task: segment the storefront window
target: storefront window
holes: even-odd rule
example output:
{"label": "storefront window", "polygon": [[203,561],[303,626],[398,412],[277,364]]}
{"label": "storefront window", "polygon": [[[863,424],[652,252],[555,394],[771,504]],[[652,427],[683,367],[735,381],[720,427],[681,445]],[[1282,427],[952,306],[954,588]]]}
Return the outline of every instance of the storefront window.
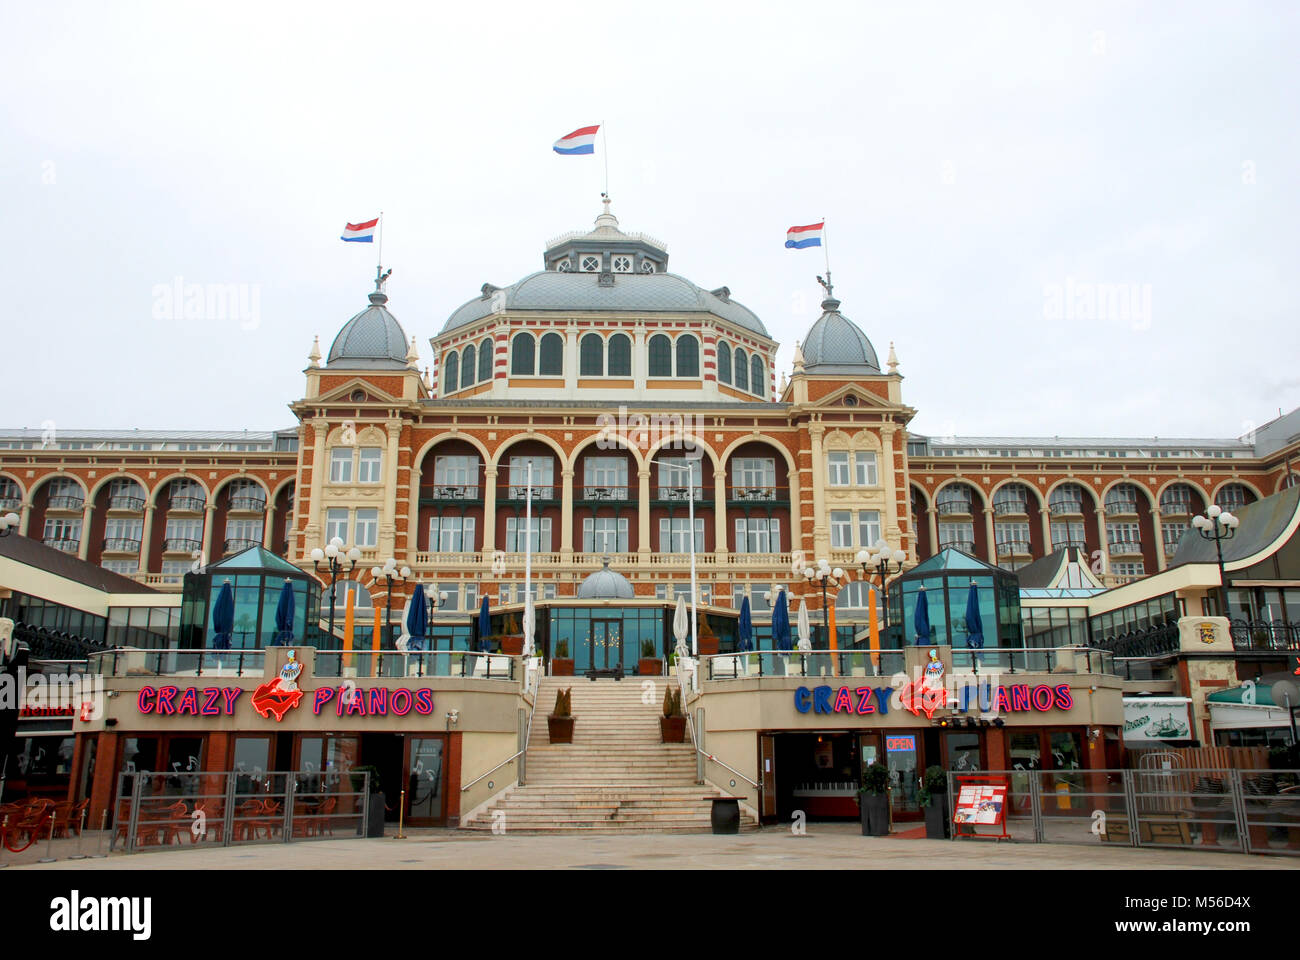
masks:
{"label": "storefront window", "polygon": [[980,770],[980,750],[979,735],[975,733],[949,733],[945,734],[946,757],[949,770],[956,773],[972,773]]}
{"label": "storefront window", "polygon": [[331,736],[323,737],[301,736],[298,769],[303,776],[299,781],[301,788],[310,793],[316,793],[325,790],[352,790],[351,784],[343,779],[356,763],[358,754],[358,741],[357,737]]}
{"label": "storefront window", "polygon": [[236,792],[242,794],[257,792],[262,789],[269,766],[270,739],[263,737],[237,737],[234,742],[233,767],[236,772]]}
{"label": "storefront window", "polygon": [[18,776],[26,780],[29,786],[67,776],[71,773],[74,738],[42,736],[18,740]]}
{"label": "storefront window", "polygon": [[1010,790],[1013,809],[1017,811],[1029,810],[1030,804],[1030,778],[1042,767],[1041,744],[1039,732],[1031,733],[1013,733],[1009,739],[1009,748],[1012,773]]}
{"label": "storefront window", "polygon": [[1050,790],[1055,796],[1057,809],[1062,812],[1078,809],[1082,802],[1083,780],[1082,774],[1077,772],[1082,766],[1082,753],[1081,736],[1077,731],[1054,732],[1049,735],[1053,771],[1050,784],[1045,783],[1041,786],[1045,791]]}

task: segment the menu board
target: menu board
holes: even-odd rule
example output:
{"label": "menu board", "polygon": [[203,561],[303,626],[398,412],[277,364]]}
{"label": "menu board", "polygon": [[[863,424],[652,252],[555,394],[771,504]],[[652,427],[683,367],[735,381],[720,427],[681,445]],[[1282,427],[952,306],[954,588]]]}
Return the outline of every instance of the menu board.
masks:
{"label": "menu board", "polygon": [[1006,785],[999,785],[962,784],[955,807],[954,824],[980,824],[995,825],[1003,822]]}

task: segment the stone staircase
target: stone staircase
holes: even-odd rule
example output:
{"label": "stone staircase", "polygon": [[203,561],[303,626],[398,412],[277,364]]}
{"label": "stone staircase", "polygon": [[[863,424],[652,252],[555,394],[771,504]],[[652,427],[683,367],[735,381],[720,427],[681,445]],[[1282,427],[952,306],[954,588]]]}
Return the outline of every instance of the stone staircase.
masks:
{"label": "stone staircase", "polygon": [[[643,703],[641,678],[587,680],[581,677],[545,677],[541,680],[526,758],[526,785],[512,788],[461,827],[465,829],[491,831],[497,812],[503,813],[506,832],[630,833],[635,832],[709,832],[711,804],[704,798],[722,791],[695,782],[696,763],[691,743],[662,744],[659,723],[666,682],[676,686],[676,678],[656,678],[656,693],[649,704]],[[576,719],[573,744],[550,744],[546,720],[560,687],[572,687],[573,713]],[[742,810],[742,830],[757,826]]]}

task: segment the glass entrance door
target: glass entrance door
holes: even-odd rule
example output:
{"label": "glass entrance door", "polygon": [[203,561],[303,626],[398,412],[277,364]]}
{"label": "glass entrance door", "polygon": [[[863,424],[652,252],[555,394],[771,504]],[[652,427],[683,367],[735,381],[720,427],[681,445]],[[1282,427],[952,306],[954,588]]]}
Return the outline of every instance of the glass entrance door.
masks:
{"label": "glass entrance door", "polygon": [[609,619],[601,620],[593,619],[591,623],[592,629],[592,669],[597,670],[614,670],[622,661],[622,637],[621,620]]}
{"label": "glass entrance door", "polygon": [[440,822],[444,819],[443,806],[443,738],[411,738],[408,768],[409,782],[407,798],[409,816],[413,822]]}
{"label": "glass entrance door", "polygon": [[901,733],[889,732],[885,737],[886,762],[890,772],[890,798],[893,820],[917,820],[921,815],[918,799],[918,787],[919,747],[917,734],[913,732]]}

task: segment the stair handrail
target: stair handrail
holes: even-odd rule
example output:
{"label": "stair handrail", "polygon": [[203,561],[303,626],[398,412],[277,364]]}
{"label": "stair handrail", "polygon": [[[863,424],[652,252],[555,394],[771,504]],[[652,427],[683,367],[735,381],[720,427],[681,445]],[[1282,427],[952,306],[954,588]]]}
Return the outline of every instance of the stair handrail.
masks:
{"label": "stair handrail", "polygon": [[540,664],[534,674],[534,680],[532,686],[532,703],[529,711],[528,722],[525,733],[525,743],[523,748],[462,787],[460,792],[465,792],[477,783],[501,768],[514,761],[525,754],[528,748],[533,717],[536,707],[539,693],[542,670]]}
{"label": "stair handrail", "polygon": [[[761,790],[761,785],[723,761],[700,748],[696,739],[691,711],[685,710],[687,727],[695,754],[704,756],[708,760],[720,765],[755,788]],[[680,690],[685,691],[687,686],[683,662],[684,656],[687,652],[684,642],[679,642],[676,651],[675,666]]]}

